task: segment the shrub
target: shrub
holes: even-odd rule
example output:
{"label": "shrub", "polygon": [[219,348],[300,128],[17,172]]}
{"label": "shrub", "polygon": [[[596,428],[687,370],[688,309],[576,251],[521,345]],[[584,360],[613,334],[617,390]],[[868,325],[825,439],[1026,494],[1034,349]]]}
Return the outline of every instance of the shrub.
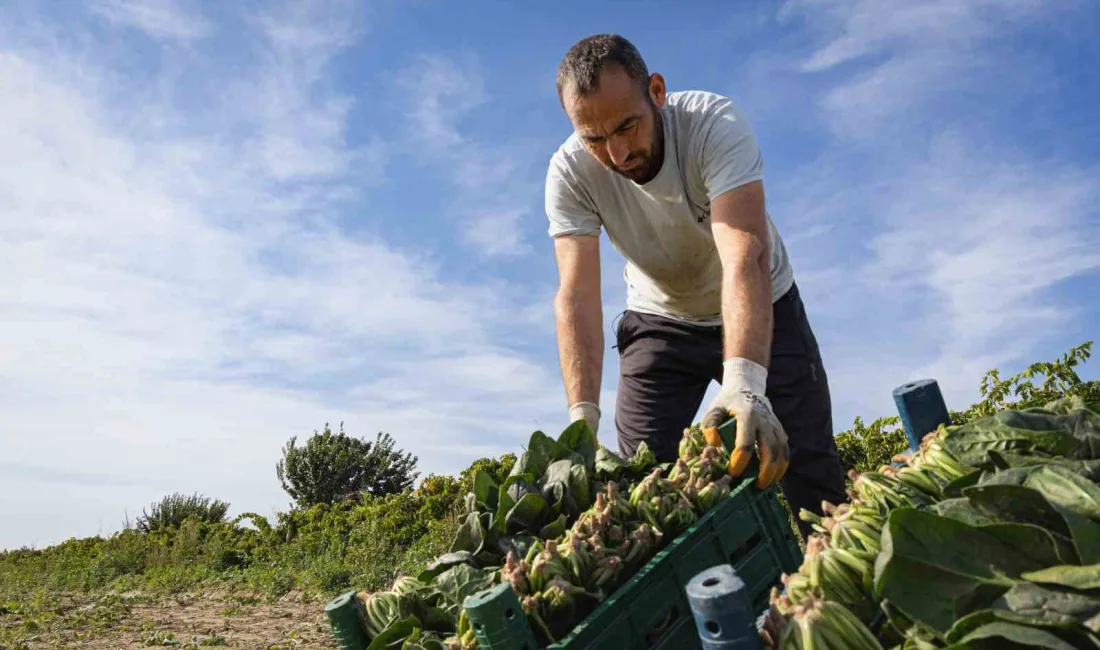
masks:
{"label": "shrub", "polygon": [[898,416],[881,417],[872,422],[870,426],[865,425],[861,417],[857,416],[851,429],[837,434],[835,438],[844,472],[854,469],[859,472],[872,471],[890,462],[893,457],[908,448],[909,442]]}
{"label": "shrub", "polygon": [[[1082,381],[1074,369],[1089,358],[1092,346],[1091,341],[1071,349],[1059,359],[1031,364],[1018,374],[1002,380],[996,368],[983,375],[980,386],[981,400],[964,411],[950,411],[952,424],[960,425],[970,420],[990,415],[1001,410],[1040,407],[1056,400],[1068,397],[1078,397],[1088,404],[1100,403],[1100,380]],[[907,449],[909,444],[898,415],[877,418],[868,427],[857,415],[852,428],[836,435],[836,440],[845,472],[853,468],[860,472],[876,470],[883,465],[890,464],[893,457]],[[1041,383],[1036,383],[1036,378],[1042,378]]]}
{"label": "shrub", "polygon": [[[982,400],[961,412],[951,412],[953,424],[962,424],[970,420],[990,415],[998,411],[1008,409],[1022,409],[1040,407],[1054,401],[1069,397],[1079,397],[1087,404],[1100,404],[1100,381],[1094,380],[1086,382],[1081,380],[1075,369],[1090,357],[1093,342],[1089,341],[1079,346],[1072,348],[1060,358],[1052,361],[1033,363],[1017,374],[1002,380],[997,369],[989,370],[981,381]],[[1040,385],[1034,382],[1036,377],[1044,377]]]}
{"label": "shrub", "polygon": [[151,512],[147,513],[143,510],[143,514],[135,523],[138,530],[144,533],[177,528],[190,518],[205,522],[220,522],[224,520],[229,507],[228,503],[199,496],[198,494],[187,496],[178,493],[174,493],[151,505]]}
{"label": "shrub", "polygon": [[418,474],[414,470],[418,459],[413,455],[393,450],[394,441],[389,434],[379,433],[373,443],[344,434],[342,424],[339,433],[333,433],[327,424],[322,433],[314,432],[303,447],[296,447],[296,437],[292,437],[283,449],[283,458],[276,465],[277,474],[283,488],[301,508],[320,504],[332,504],[342,500],[359,498],[363,494],[378,496],[397,493],[412,486]]}

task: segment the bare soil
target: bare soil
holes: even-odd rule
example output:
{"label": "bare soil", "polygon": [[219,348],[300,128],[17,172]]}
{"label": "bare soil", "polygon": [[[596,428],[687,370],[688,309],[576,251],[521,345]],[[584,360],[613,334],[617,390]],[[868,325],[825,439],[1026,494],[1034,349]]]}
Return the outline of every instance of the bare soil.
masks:
{"label": "bare soil", "polygon": [[8,614],[0,617],[0,650],[36,650],[40,648],[85,648],[91,650],[108,650],[159,647],[192,648],[212,647],[269,650],[286,650],[304,648],[337,648],[323,609],[324,602],[288,595],[274,602],[239,595],[200,594],[150,598],[131,595],[105,613],[102,605],[90,596],[68,596],[48,621]]}

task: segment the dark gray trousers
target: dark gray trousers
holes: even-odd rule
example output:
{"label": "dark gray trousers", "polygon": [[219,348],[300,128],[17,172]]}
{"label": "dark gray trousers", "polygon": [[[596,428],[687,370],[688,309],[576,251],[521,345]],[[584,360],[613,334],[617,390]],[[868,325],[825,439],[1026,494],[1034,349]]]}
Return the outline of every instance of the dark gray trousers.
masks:
{"label": "dark gray trousers", "polygon": [[[661,463],[676,459],[683,430],[692,424],[711,380],[722,382],[722,326],[697,326],[667,318],[627,310],[615,328],[616,344],[621,360],[615,419],[620,453],[629,457],[644,440]],[[773,305],[774,325],[766,394],[787,434],[790,448],[790,465],[780,485],[795,515],[803,507],[820,515],[822,499],[838,504],[847,500],[843,473],[833,435],[830,391],[818,344],[811,328],[797,286],[793,287]],[[798,521],[804,537],[811,532],[808,524]]]}

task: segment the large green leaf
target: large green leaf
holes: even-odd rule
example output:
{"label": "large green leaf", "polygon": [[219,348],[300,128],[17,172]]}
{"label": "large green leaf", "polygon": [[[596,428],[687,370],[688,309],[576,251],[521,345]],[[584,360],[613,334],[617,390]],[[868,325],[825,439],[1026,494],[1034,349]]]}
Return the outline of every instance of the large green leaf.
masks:
{"label": "large green leaf", "polygon": [[537,492],[534,475],[528,474],[513,474],[506,478],[504,482],[500,487],[498,493],[498,507],[494,524],[497,533],[506,533],[506,521],[508,514],[519,500],[528,493]]}
{"label": "large green leaf", "polygon": [[[1021,582],[1008,591],[993,605],[997,608],[1007,610],[1043,625],[1056,626],[1081,626],[1095,625],[1100,618],[1100,597],[1065,587],[1040,585],[1027,582]],[[1092,632],[1100,632],[1100,629],[1093,627]]]}
{"label": "large green leaf", "polygon": [[[556,441],[541,431],[535,431],[532,435],[528,443],[528,450],[533,450],[537,451],[547,459],[547,465],[551,462],[565,458],[573,449]],[[540,475],[545,471],[545,465],[540,472],[531,472]]]}
{"label": "large green leaf", "polygon": [[597,450],[595,466],[596,474],[597,478],[604,480],[617,480],[623,478],[625,471],[630,467],[629,463],[617,454],[602,445]]}
{"label": "large green leaf", "polygon": [[1059,585],[1081,590],[1100,589],[1100,563],[1082,566],[1074,565],[1062,565],[1049,567],[1036,571],[1024,573],[1021,577],[1031,582],[1044,584]]}
{"label": "large green leaf", "polygon": [[567,517],[563,514],[553,521],[545,525],[539,532],[539,537],[543,539],[555,539],[561,537],[565,533],[568,528]]}
{"label": "large green leaf", "polygon": [[941,516],[972,525],[981,525],[995,523],[997,520],[985,514],[966,498],[953,498],[940,501],[932,507],[932,511]]}
{"label": "large green leaf", "polygon": [[956,619],[971,612],[988,607],[990,603],[1014,585],[1021,573],[1058,563],[1056,548],[1048,533],[1036,527],[1017,524],[994,524],[977,527],[931,513],[909,508],[902,508],[891,511],[881,537],[881,551],[875,563],[874,587],[877,595],[888,600],[907,616],[926,625],[942,634],[948,630]]}
{"label": "large green leaf", "polygon": [[[1025,647],[1055,650],[1079,650],[1072,645],[1050,632],[1029,626],[1003,621],[995,621],[982,626],[972,632],[962,639],[961,643],[984,649],[985,647],[1006,649],[1014,647],[1004,643],[1009,642]],[[983,640],[996,641],[996,645],[975,645],[975,643]]]}
{"label": "large green leaf", "polygon": [[[987,455],[998,460],[1006,466],[1012,468],[1022,468],[1045,465],[1056,465],[1064,467],[1094,482],[1100,481],[1100,459],[1076,459],[1063,456],[1054,456],[1008,452],[1000,452],[988,451]],[[982,469],[996,469],[988,464],[981,464]]]}
{"label": "large green leaf", "polygon": [[1060,428],[1070,433],[1076,440],[1076,448],[1072,456],[1077,459],[1100,459],[1100,404],[1086,405],[1080,397],[1070,397],[1047,404],[1041,411],[1057,414]]}
{"label": "large green leaf", "polygon": [[445,597],[447,605],[446,610],[456,616],[467,597],[490,587],[493,581],[492,574],[465,564],[460,564],[437,576],[433,583]]}
{"label": "large green leaf", "polygon": [[417,618],[412,615],[401,619],[394,620],[376,637],[371,641],[366,650],[401,650],[409,638],[414,639],[420,637],[420,624]]}
{"label": "large green leaf", "polygon": [[1053,507],[1039,491],[1019,485],[995,485],[985,484],[964,489],[963,494],[981,513],[995,520],[1005,522],[1030,523],[1049,529],[1069,538],[1070,532],[1059,512]]}
{"label": "large green leaf", "polygon": [[429,583],[433,581],[436,576],[459,564],[470,564],[475,563],[474,554],[469,551],[458,551],[447,553],[438,557],[416,576],[420,582]]}
{"label": "large green leaf", "polygon": [[1039,492],[1060,512],[1068,527],[1079,558],[1079,562],[1089,564],[1100,563],[1100,488],[1071,470],[1064,467],[1048,465],[1034,468],[1024,476],[1023,484]]}
{"label": "large green leaf", "polygon": [[572,496],[578,508],[582,511],[586,510],[591,506],[593,499],[591,492],[591,485],[588,471],[584,465],[574,464],[570,469],[569,480],[568,484]]}
{"label": "large green leaf", "polygon": [[490,475],[484,471],[479,469],[475,471],[473,486],[476,499],[479,505],[486,511],[494,512],[497,508],[498,492],[499,487]]}
{"label": "large green leaf", "polygon": [[510,476],[526,475],[541,476],[545,471],[551,460],[542,449],[531,449],[529,448],[522,453],[510,472]]}
{"label": "large green leaf", "polygon": [[595,470],[596,444],[595,437],[586,422],[582,419],[570,424],[560,435],[557,442],[572,452],[578,453],[583,457],[586,468]]}
{"label": "large green leaf", "polygon": [[976,467],[986,461],[987,449],[1002,452],[1039,452],[1054,456],[1070,456],[1078,445],[1072,434],[1060,428],[1058,416],[1047,414],[1007,410],[970,421],[948,432],[943,438],[943,442],[948,451],[962,463]]}
{"label": "large green leaf", "polygon": [[943,488],[943,494],[945,498],[958,498],[962,496],[962,489],[977,484],[983,473],[981,470],[975,470],[961,477],[947,483]]}
{"label": "large green leaf", "polygon": [[644,475],[657,465],[657,460],[655,455],[649,447],[646,442],[642,441],[639,445],[630,461],[630,467],[634,477],[640,477]]}
{"label": "large green leaf", "polygon": [[485,541],[485,532],[482,519],[478,513],[473,512],[468,514],[459,529],[448,551],[450,553],[465,551],[475,556],[482,551]]}
{"label": "large green leaf", "polygon": [[447,610],[443,608],[433,606],[425,609],[420,619],[424,629],[443,634],[453,633],[457,627],[457,619],[451,617]]}
{"label": "large green leaf", "polygon": [[541,492],[548,504],[552,509],[555,515],[564,514],[571,520],[575,519],[582,512],[571,493],[570,485],[572,473],[573,462],[569,459],[564,459],[550,464],[541,482]]}
{"label": "large green leaf", "polygon": [[1040,566],[1049,566],[1070,563],[1078,560],[1074,547],[1070,540],[1037,525],[1011,522],[999,522],[994,524],[981,525],[974,528],[996,537],[1005,547],[1013,548],[1021,559]]}
{"label": "large green leaf", "polygon": [[505,516],[505,531],[512,534],[527,531],[533,532],[539,530],[546,517],[547,502],[543,496],[536,492],[528,492],[518,501]]}
{"label": "large green leaf", "polygon": [[1024,484],[1042,492],[1050,502],[1084,517],[1100,522],[1100,487],[1065,467],[1054,465],[1045,465],[1028,475]]}

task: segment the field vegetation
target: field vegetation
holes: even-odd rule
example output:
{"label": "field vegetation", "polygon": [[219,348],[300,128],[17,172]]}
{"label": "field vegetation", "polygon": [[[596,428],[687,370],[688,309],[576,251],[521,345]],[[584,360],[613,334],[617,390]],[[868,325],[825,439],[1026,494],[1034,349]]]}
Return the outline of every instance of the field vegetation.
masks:
{"label": "field vegetation", "polygon": [[[68,540],[47,548],[0,551],[0,648],[173,646],[186,647],[335,647],[326,636],[322,603],[348,588],[369,592],[389,587],[397,577],[413,574],[450,549],[461,526],[464,501],[480,471],[502,484],[518,459],[515,454],[479,459],[456,476],[418,475],[417,458],[398,448],[390,434],[378,433],[373,441],[359,438],[326,426],[301,444],[292,437],[274,466],[275,476],[294,504],[271,518],[247,512],[229,516],[231,504],[199,494],[171,494],[148,506],[137,519],[110,535]],[[1077,370],[1090,357],[1090,341],[1049,362],[1036,363],[1005,379],[994,369],[982,377],[979,402],[951,414],[955,425],[1007,408],[1028,408],[1073,395],[1091,404],[1100,402],[1100,381],[1082,381]],[[846,470],[870,471],[887,464],[909,445],[896,415],[865,422],[860,418],[836,437]],[[191,612],[193,626],[174,619],[173,612]]]}

